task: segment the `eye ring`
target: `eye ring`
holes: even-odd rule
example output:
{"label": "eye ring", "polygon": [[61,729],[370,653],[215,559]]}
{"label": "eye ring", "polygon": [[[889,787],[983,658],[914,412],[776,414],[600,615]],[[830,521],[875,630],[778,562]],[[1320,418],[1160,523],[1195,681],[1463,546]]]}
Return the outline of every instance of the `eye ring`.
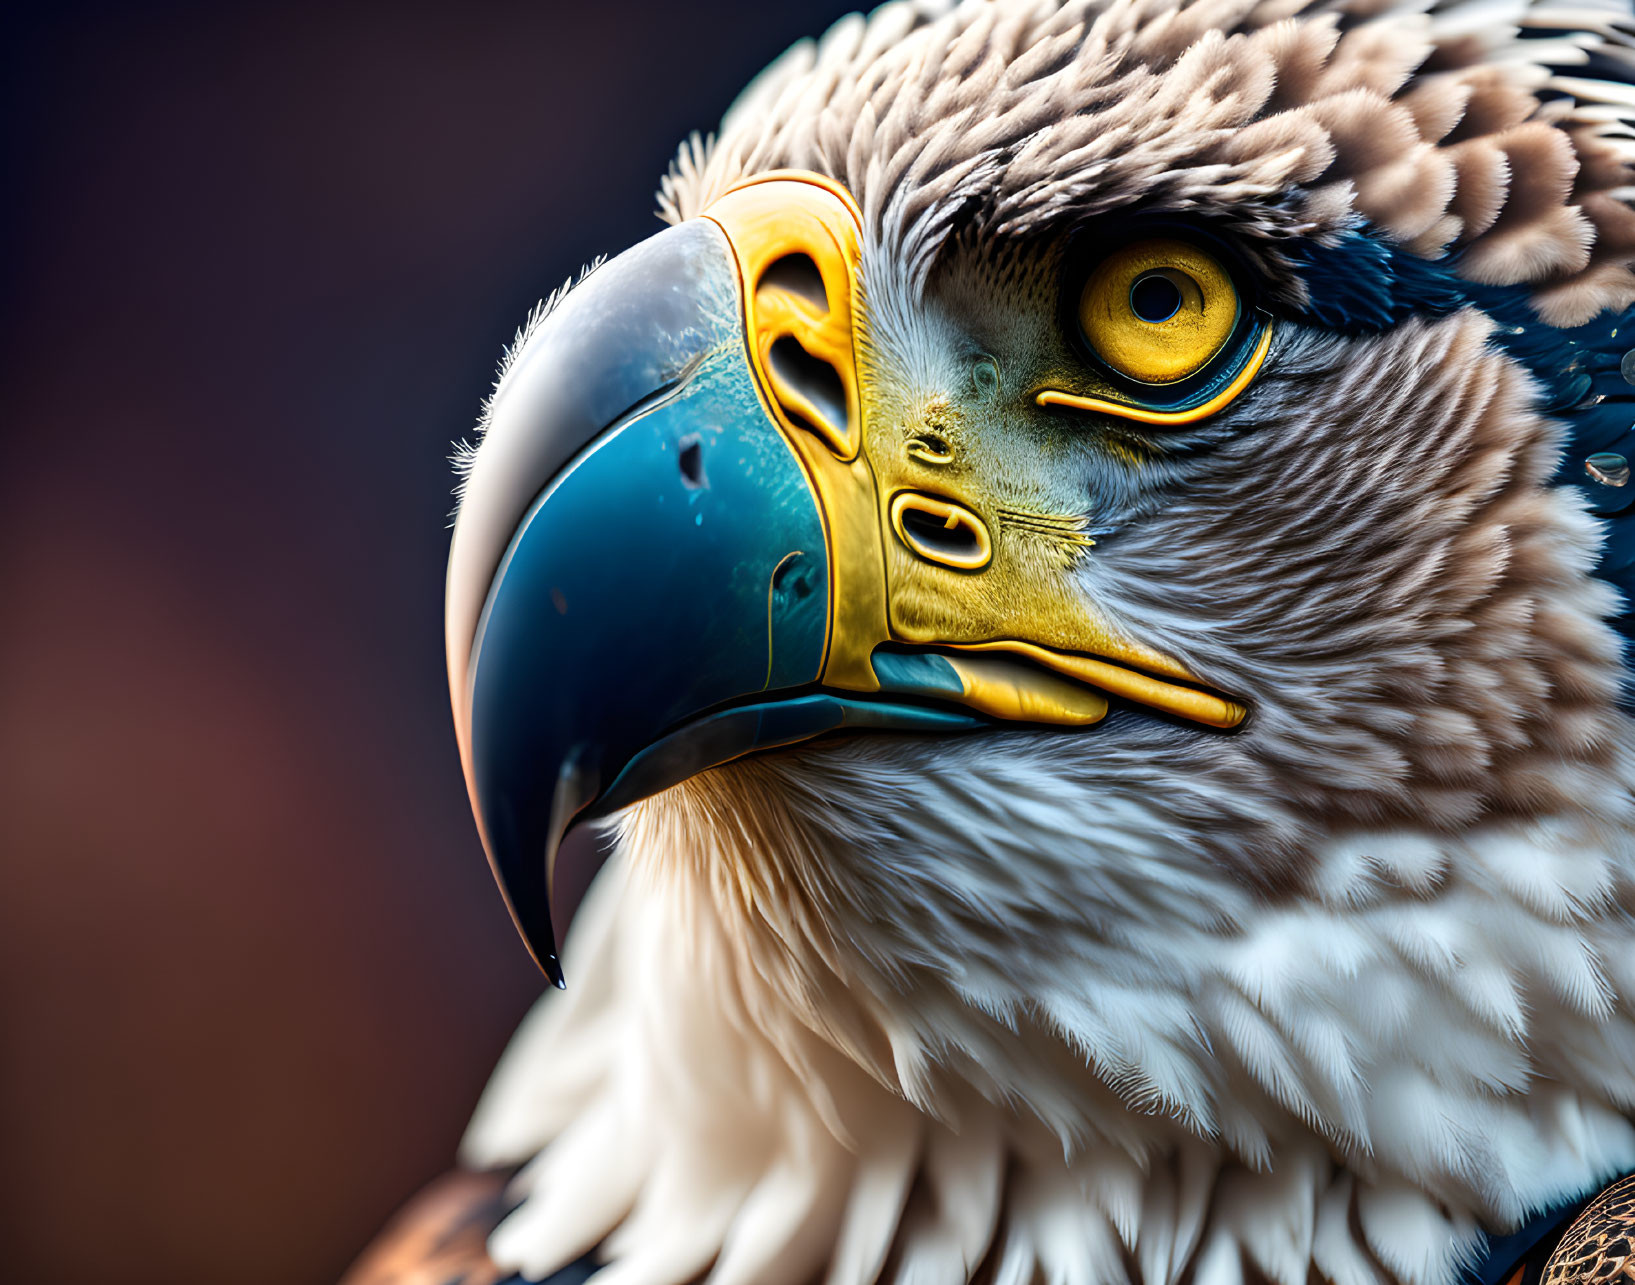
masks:
{"label": "eye ring", "polygon": [[1216,258],[1195,244],[1171,238],[1157,238],[1128,244],[1104,259],[1090,274],[1082,289],[1077,312],[1082,336],[1097,356],[1118,374],[1144,384],[1173,384],[1199,372],[1224,348],[1236,328],[1242,304],[1230,274]]}

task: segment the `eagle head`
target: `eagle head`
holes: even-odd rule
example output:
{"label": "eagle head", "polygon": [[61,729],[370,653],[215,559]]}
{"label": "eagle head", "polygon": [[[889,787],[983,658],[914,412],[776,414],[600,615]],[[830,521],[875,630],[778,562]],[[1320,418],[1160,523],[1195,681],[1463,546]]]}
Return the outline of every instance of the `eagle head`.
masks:
{"label": "eagle head", "polygon": [[1616,0],[1377,3],[1356,0],[894,3],[795,47],[746,89],[713,138],[684,145],[659,193],[666,229],[554,294],[517,336],[468,452],[447,582],[450,683],[464,769],[483,842],[520,930],[552,980],[561,980],[548,903],[556,849],[570,824],[605,817],[617,849],[572,937],[569,994],[549,997],[519,1035],[467,1137],[475,1161],[527,1165],[492,1249],[499,1263],[542,1274],[594,1247],[623,1281],[1175,1281],[1447,1285],[1482,1240],[1635,1161],[1635,811],[1618,612],[1635,553],[1628,470],[1633,392],[1620,369],[1635,305],[1635,24]]}

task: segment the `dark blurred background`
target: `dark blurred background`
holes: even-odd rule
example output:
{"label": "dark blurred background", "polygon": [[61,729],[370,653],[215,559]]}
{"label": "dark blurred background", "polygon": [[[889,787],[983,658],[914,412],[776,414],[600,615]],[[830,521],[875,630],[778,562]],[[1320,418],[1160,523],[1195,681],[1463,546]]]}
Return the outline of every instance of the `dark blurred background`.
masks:
{"label": "dark blurred background", "polygon": [[0,1277],[32,1284],[331,1282],[398,1203],[449,1163],[462,1125],[512,1026],[542,987],[494,892],[468,815],[447,709],[440,623],[451,439],[468,431],[500,350],[531,304],[585,261],[657,231],[651,192],[681,136],[713,126],[739,86],[796,37],[822,29],[849,4],[617,0],[600,4],[11,5],[0,34],[0,302]]}

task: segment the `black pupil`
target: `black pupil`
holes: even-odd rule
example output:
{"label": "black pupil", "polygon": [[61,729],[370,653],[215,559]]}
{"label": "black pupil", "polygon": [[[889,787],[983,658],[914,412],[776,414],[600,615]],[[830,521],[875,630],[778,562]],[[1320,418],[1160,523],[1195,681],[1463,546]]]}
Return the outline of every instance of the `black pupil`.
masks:
{"label": "black pupil", "polygon": [[1180,289],[1169,277],[1161,273],[1153,272],[1138,278],[1133,284],[1130,291],[1130,305],[1136,316],[1146,322],[1156,324],[1167,320],[1179,310],[1182,301]]}

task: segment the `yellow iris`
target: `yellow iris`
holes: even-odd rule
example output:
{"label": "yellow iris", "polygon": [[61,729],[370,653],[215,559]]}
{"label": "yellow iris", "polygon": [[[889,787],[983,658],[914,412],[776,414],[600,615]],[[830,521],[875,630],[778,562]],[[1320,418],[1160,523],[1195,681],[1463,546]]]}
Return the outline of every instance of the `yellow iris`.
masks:
{"label": "yellow iris", "polygon": [[1154,239],[1127,245],[1104,260],[1086,281],[1079,303],[1079,320],[1086,340],[1107,364],[1124,376],[1150,384],[1172,383],[1198,372],[1219,352],[1236,327],[1240,299],[1228,273],[1216,259],[1193,244],[1171,239]]}

